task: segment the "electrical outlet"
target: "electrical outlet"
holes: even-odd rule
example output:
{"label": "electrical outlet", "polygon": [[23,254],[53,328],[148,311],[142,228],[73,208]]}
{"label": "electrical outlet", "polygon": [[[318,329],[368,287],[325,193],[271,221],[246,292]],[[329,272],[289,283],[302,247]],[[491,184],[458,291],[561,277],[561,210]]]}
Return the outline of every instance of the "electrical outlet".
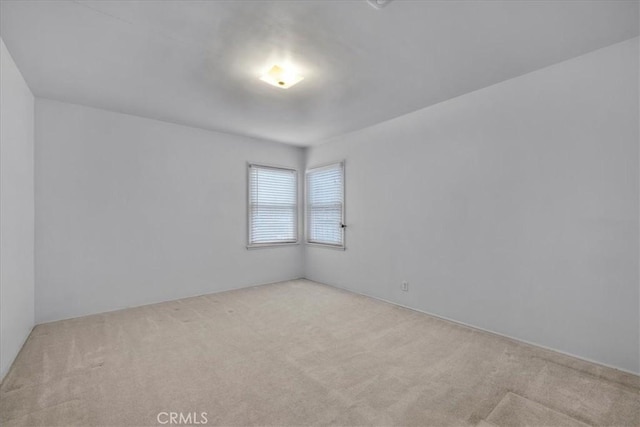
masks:
{"label": "electrical outlet", "polygon": [[409,288],[409,285],[407,281],[403,281],[401,285],[402,292],[403,291],[408,292]]}

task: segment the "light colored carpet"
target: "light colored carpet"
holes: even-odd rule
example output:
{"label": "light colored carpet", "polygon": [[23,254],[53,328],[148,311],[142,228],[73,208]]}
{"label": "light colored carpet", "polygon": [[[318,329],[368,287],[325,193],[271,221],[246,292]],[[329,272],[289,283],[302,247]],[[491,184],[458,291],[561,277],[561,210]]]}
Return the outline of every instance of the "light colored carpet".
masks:
{"label": "light colored carpet", "polygon": [[485,421],[491,425],[509,426],[513,427],[536,426],[555,426],[578,427],[589,427],[586,424],[559,412],[513,393],[509,392],[493,410]]}
{"label": "light colored carpet", "polygon": [[489,334],[376,300],[304,280],[299,280],[180,300],[36,326],[0,389],[0,425],[157,425],[159,412],[205,413],[209,425],[343,425],[496,426],[541,424],[640,426],[640,382],[638,377]]}

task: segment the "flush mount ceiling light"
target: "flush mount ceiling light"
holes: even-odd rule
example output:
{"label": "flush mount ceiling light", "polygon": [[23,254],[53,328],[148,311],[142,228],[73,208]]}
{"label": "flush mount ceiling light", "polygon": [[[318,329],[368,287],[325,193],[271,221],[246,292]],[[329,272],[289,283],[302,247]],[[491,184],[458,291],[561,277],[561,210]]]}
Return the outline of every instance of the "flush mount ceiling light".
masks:
{"label": "flush mount ceiling light", "polygon": [[260,81],[261,80],[274,86],[285,89],[289,88],[303,80],[303,77],[297,75],[291,71],[283,68],[277,65],[273,65],[267,73],[260,77]]}
{"label": "flush mount ceiling light", "polygon": [[380,9],[388,5],[392,0],[367,0],[368,3],[373,7],[377,9]]}

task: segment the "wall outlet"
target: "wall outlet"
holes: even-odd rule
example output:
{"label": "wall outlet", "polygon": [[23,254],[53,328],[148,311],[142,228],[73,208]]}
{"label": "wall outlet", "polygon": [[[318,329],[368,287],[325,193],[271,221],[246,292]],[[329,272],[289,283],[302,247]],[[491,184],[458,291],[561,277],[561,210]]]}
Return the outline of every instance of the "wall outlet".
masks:
{"label": "wall outlet", "polygon": [[407,281],[403,281],[401,285],[401,290],[407,292],[408,292],[409,288],[409,285]]}

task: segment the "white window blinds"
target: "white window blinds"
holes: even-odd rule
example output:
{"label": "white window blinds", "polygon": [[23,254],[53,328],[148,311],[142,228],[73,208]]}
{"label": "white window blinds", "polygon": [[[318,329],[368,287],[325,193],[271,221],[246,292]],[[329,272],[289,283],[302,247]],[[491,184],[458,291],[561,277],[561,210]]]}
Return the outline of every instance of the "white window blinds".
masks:
{"label": "white window blinds", "polygon": [[338,163],[327,166],[308,170],[306,176],[306,206],[307,242],[330,245],[344,247],[344,229],[343,225],[344,203],[344,163]]}
{"label": "white window blinds", "polygon": [[256,245],[286,243],[297,243],[297,174],[296,170],[249,164],[249,246]]}

